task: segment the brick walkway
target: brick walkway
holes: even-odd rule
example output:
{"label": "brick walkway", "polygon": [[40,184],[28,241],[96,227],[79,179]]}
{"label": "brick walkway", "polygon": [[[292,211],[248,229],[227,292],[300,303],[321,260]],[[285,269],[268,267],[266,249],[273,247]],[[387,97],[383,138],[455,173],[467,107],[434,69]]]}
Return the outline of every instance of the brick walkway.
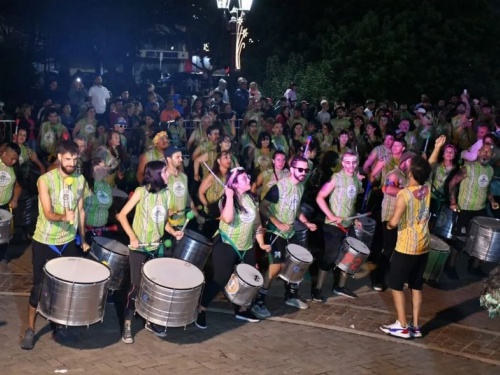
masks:
{"label": "brick walkway", "polygon": [[[345,372],[352,374],[497,374],[500,370],[500,319],[490,319],[477,302],[482,286],[478,280],[467,278],[464,268],[460,269],[461,281],[457,282],[443,279],[438,288],[428,286],[424,289],[423,322],[424,339],[403,340],[386,336],[377,328],[382,324],[393,322],[395,318],[390,292],[379,293],[369,290],[366,274],[371,265],[365,265],[358,278],[347,284],[360,295],[357,300],[330,296],[325,304],[311,303],[311,309],[298,311],[283,305],[281,282],[276,282],[268,298],[274,318],[259,324],[241,324],[223,313],[231,312],[230,304],[221,299],[213,304],[215,311],[208,314],[209,329],[202,331],[191,325],[185,329],[169,329],[167,339],[156,338],[140,328],[140,319],[134,322],[135,331],[140,330],[133,345],[123,345],[119,339],[117,318],[114,309],[108,306],[104,323],[85,328],[70,328],[79,338],[74,347],[63,347],[51,341],[40,317],[38,327],[43,333],[33,352],[20,351],[18,345],[25,322],[27,297],[30,287],[30,252],[18,248],[20,258],[12,262],[12,272],[0,275],[0,361],[3,374],[54,373],[55,370],[66,369],[69,373],[110,374],[127,372],[133,374],[169,372],[191,374],[245,372],[271,373],[334,374]],[[309,289],[307,280],[301,287],[304,297]]]}

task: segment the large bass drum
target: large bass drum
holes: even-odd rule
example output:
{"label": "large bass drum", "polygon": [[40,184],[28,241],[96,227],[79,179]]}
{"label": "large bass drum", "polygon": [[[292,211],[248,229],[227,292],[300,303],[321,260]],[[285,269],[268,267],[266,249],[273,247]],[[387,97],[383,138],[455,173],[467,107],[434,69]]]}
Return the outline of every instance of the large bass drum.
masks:
{"label": "large bass drum", "polygon": [[91,247],[90,254],[94,259],[107,265],[111,271],[111,279],[108,288],[111,290],[119,290],[123,282],[126,273],[129,269],[129,261],[128,257],[129,253],[129,248],[118,241],[99,236],[94,236]]}
{"label": "large bass drum", "polygon": [[486,262],[496,263],[500,263],[500,219],[485,217],[474,217],[469,226],[468,236],[465,243],[464,250],[468,254]]}
{"label": "large bass drum", "polygon": [[166,327],[182,327],[192,323],[196,319],[199,302],[204,282],[203,273],[195,266],[182,260],[170,258],[156,258],[145,263],[142,269],[142,278],[136,301],[136,311],[147,321]]}
{"label": "large bass drum", "polygon": [[86,326],[103,320],[109,280],[111,275],[110,270],[104,265],[88,259],[73,257],[60,257],[48,261],[44,267],[44,274],[38,308],[38,312],[50,321],[67,326]]}

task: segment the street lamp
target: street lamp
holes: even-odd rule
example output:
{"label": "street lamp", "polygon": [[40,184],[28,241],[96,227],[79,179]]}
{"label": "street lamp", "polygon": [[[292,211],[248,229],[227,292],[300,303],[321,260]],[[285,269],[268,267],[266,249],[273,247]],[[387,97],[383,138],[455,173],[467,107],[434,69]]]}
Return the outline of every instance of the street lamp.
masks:
{"label": "street lamp", "polygon": [[241,70],[241,52],[245,47],[245,40],[248,35],[248,29],[243,27],[245,12],[250,11],[254,0],[238,0],[238,7],[233,6],[230,11],[231,0],[216,0],[218,8],[229,11],[231,17],[229,21],[229,24],[231,28],[232,39],[231,54],[231,71],[237,71]]}

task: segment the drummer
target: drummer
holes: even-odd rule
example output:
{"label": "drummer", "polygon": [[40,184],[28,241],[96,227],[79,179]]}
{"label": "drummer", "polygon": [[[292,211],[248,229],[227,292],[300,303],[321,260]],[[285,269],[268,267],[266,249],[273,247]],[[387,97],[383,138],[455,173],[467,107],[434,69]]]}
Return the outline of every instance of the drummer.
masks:
{"label": "drummer", "polygon": [[[225,184],[232,162],[232,153],[225,151],[221,151],[218,155],[212,169],[212,172],[205,176],[198,190],[198,197],[204,208],[204,214],[206,218],[203,231],[206,237],[211,238],[218,228],[218,218],[220,215],[219,205],[218,204],[224,193],[224,188],[221,184]],[[213,175],[217,176],[217,180]]]}
{"label": "drummer", "polygon": [[[287,177],[280,180],[269,191],[266,195],[260,206],[261,214],[267,221],[266,229],[268,232],[267,241],[271,243],[272,249],[269,257],[270,263],[269,268],[264,277],[264,285],[259,291],[256,304],[252,308],[253,313],[260,318],[266,318],[272,316],[271,315],[265,304],[265,298],[273,280],[276,278],[281,270],[281,266],[286,254],[286,248],[288,240],[294,235],[293,225],[296,218],[306,225],[309,230],[314,231],[317,229],[316,225],[309,222],[305,216],[300,210],[300,204],[304,189],[303,182],[309,172],[308,163],[305,158],[296,156],[291,160],[291,174]],[[309,306],[299,296],[298,292],[299,284],[295,283],[286,283],[285,302],[287,305],[301,309],[307,309]]]}
{"label": "drummer", "polygon": [[[271,250],[271,246],[264,243],[264,233],[258,212],[258,207],[254,197],[250,192],[250,177],[242,166],[231,171],[222,199],[222,211],[220,217],[219,229],[214,239],[212,255],[213,279],[206,283],[201,299],[200,308],[195,325],[202,329],[207,328],[206,319],[206,310],[211,302],[228,282],[235,267],[239,262],[254,266],[256,262],[254,248],[254,233],[260,248],[268,252]],[[261,321],[246,307],[240,307],[235,313],[236,319],[252,322]]]}
{"label": "drummer", "polygon": [[[81,136],[77,136],[74,140],[74,141],[77,145],[79,150],[79,154],[75,171],[75,173],[80,174],[84,173],[83,172],[83,167],[84,163],[88,160],[87,151],[87,143],[86,139]],[[60,162],[57,158],[49,167],[48,165],[47,171],[50,171],[58,168],[60,163]]]}
{"label": "drummer", "polygon": [[252,193],[256,194],[261,186],[260,200],[263,200],[270,188],[274,185],[280,180],[289,176],[290,172],[286,165],[286,156],[284,152],[279,150],[276,150],[273,155],[273,167],[260,173],[259,174],[256,180],[252,185]]}
{"label": "drummer", "polygon": [[87,168],[84,169],[84,176],[87,182],[88,188],[84,197],[84,208],[86,215],[86,219],[85,224],[87,232],[86,240],[90,243],[91,232],[104,228],[107,222],[108,222],[109,210],[113,202],[112,188],[108,184],[105,179],[108,174],[108,169],[105,165],[104,161],[100,158],[93,158]]}
{"label": "drummer", "polygon": [[[18,182],[16,181],[16,177],[13,166],[17,162],[19,157],[20,157],[21,151],[19,147],[16,143],[7,143],[0,146],[0,209],[9,211],[9,207],[15,209],[17,206],[18,199],[21,193],[22,189]],[[7,270],[7,262],[6,255],[8,247],[8,243],[2,243],[0,246],[0,270]]]}
{"label": "drummer", "polygon": [[[347,150],[342,157],[342,169],[339,173],[334,173],[330,181],[323,185],[316,198],[316,202],[325,215],[325,224],[323,228],[324,232],[325,248],[322,258],[319,263],[319,271],[317,281],[312,292],[312,300],[320,302],[324,302],[324,298],[322,294],[322,287],[325,279],[330,269],[334,269],[334,284],[333,294],[342,295],[351,298],[357,298],[356,294],[345,287],[348,274],[338,268],[334,268],[339,251],[340,246],[345,236],[355,237],[354,229],[352,226],[353,220],[345,218],[355,215],[355,205],[357,197],[362,189],[362,185],[357,173],[358,163],[358,154],[352,150]],[[362,228],[362,222],[355,218],[354,225],[358,228]],[[329,197],[329,204],[325,201]]]}
{"label": "drummer", "polygon": [[166,131],[157,131],[153,138],[153,147],[145,151],[139,158],[139,164],[137,170],[137,179],[140,184],[144,178],[144,173],[145,165],[149,162],[155,160],[166,162],[164,154],[165,150],[169,147],[170,142]]}
{"label": "drummer", "polygon": [[[122,342],[129,344],[134,342],[131,329],[131,321],[135,308],[135,301],[142,277],[141,270],[143,264],[153,257],[163,256],[163,246],[161,242],[165,231],[174,236],[178,240],[182,238],[183,233],[174,229],[169,222],[166,208],[169,204],[170,195],[167,188],[168,174],[166,164],[161,161],[151,161],[146,164],[144,178],[141,185],[134,192],[131,198],[116,217],[129,237],[131,251],[129,256],[131,284],[127,297],[125,308],[125,322],[122,335]],[[146,322],[145,329],[160,337],[166,337],[165,328],[152,323]],[[128,223],[127,215],[136,207],[132,226]]]}
{"label": "drummer", "polygon": [[27,129],[19,127],[15,143],[19,145],[20,150],[19,161],[19,166],[28,166],[28,162],[31,162],[37,166],[40,172],[40,174],[44,174],[46,170],[44,166],[40,161],[37,156],[36,152],[29,148],[30,147],[26,144],[27,134]]}
{"label": "drummer", "polygon": [[[498,210],[499,205],[495,200],[489,189],[494,172],[492,167],[488,164],[491,158],[491,147],[488,145],[484,145],[479,149],[477,161],[471,162],[467,162],[452,179],[449,184],[450,202],[450,209],[454,211],[458,211],[458,218],[456,223],[453,228],[453,234],[456,236],[462,236],[466,237],[468,233],[469,224],[474,217],[479,216],[486,216],[486,205],[489,201],[493,210]],[[453,278],[457,278],[456,271],[456,260],[458,256],[458,252],[452,248],[449,264],[447,270],[447,274]],[[479,259],[471,257],[468,269],[469,273],[477,276],[484,277],[485,275],[480,268],[480,263]],[[458,200],[457,197],[457,188],[459,187]]]}
{"label": "drummer", "polygon": [[[86,242],[84,234],[85,213],[83,207],[83,198],[85,183],[84,177],[75,173],[79,150],[75,142],[69,140],[60,142],[57,151],[57,156],[60,162],[58,168],[44,174],[38,180],[39,201],[38,206],[39,215],[37,221],[32,245],[33,255],[33,286],[29,297],[28,320],[28,325],[21,343],[21,349],[31,350],[34,346],[34,341],[36,310],[39,298],[45,263],[50,260],[62,256],[76,256],[80,253],[77,247],[75,239],[77,231],[83,240],[81,246],[84,252],[89,251],[89,246]],[[67,342],[69,338],[65,328],[51,323],[54,339],[59,342]]]}

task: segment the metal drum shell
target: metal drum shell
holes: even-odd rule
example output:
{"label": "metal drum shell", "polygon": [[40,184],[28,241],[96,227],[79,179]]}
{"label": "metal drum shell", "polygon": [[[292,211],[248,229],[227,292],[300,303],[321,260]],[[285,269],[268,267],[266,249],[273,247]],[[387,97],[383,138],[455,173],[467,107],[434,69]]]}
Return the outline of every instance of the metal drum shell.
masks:
{"label": "metal drum shell", "polygon": [[[99,236],[95,236],[91,244],[90,255],[97,261],[101,263],[105,261],[111,272],[111,278],[108,287],[110,291],[119,290],[122,285],[125,276],[129,269],[129,248],[118,241]],[[112,245],[115,245],[116,250],[116,244],[121,245],[119,249],[122,253],[113,250]]]}
{"label": "metal drum shell", "polygon": [[445,205],[441,205],[438,211],[436,220],[434,226],[433,234],[443,238],[449,239],[453,239],[453,226],[456,220],[457,213],[452,211],[449,207]]}
{"label": "metal drum shell", "polygon": [[468,236],[465,243],[464,250],[466,253],[483,261],[494,263],[500,263],[500,219],[485,217],[474,217],[470,223],[469,226]]}
{"label": "metal drum shell", "polygon": [[436,236],[431,235],[431,249],[430,249],[426,266],[423,276],[424,280],[429,281],[438,281],[444,267],[447,259],[450,253],[450,247],[443,241]]}
{"label": "metal drum shell", "polygon": [[[142,278],[135,304],[136,310],[142,317],[148,321],[162,326],[171,327],[183,327],[195,321],[197,316],[199,303],[204,283],[204,277],[202,272],[193,265],[182,260],[170,258],[156,258],[146,263],[142,269]],[[192,287],[176,288],[158,284],[155,280],[157,280],[156,275],[146,275],[147,269],[146,265],[151,262],[162,262],[161,266],[165,265],[163,272],[167,273],[171,271],[173,267],[178,267],[182,272],[182,266],[191,273],[196,271],[196,279],[201,280],[200,284]]]}
{"label": "metal drum shell", "polygon": [[0,244],[4,244],[9,242],[11,238],[11,222],[13,219],[13,215],[8,211],[0,209]]}
{"label": "metal drum shell", "polygon": [[299,283],[303,280],[306,273],[313,261],[313,257],[311,253],[304,247],[296,244],[289,244],[286,248],[286,253],[285,258],[282,264],[281,270],[278,276],[282,279],[288,282],[295,283]]}
{"label": "metal drum shell", "polygon": [[178,259],[191,263],[202,271],[212,250],[212,242],[202,235],[192,230],[186,229],[184,232],[184,236],[181,240],[177,242],[173,250],[173,256]]}
{"label": "metal drum shell", "polygon": [[240,306],[250,306],[259,289],[263,285],[264,279],[261,273],[254,267],[247,264],[240,264],[236,266],[236,268],[223,290],[225,296],[233,303]]}
{"label": "metal drum shell", "polygon": [[[67,326],[87,326],[103,320],[104,316],[110,272],[106,266],[87,259],[72,257],[65,257],[61,258],[56,258],[48,262],[44,267],[44,275],[41,288],[40,299],[38,304],[37,311],[49,321]],[[88,262],[96,264],[106,270],[108,276],[105,280],[83,283],[85,282],[74,282],[61,279],[47,271],[47,266],[50,262],[64,260],[79,262],[81,263]]]}
{"label": "metal drum shell", "polygon": [[357,238],[361,241],[369,248],[371,248],[373,241],[376,226],[376,222],[374,219],[367,217],[361,217],[357,219],[361,222],[363,231],[354,226],[355,233]]}
{"label": "metal drum shell", "polygon": [[[362,265],[370,255],[370,251],[363,242],[355,238],[351,237],[347,237],[342,243],[340,247],[338,256],[336,262],[336,267],[340,269],[348,274],[353,275],[359,270]],[[361,249],[365,250],[363,253],[351,245],[355,245]]]}

